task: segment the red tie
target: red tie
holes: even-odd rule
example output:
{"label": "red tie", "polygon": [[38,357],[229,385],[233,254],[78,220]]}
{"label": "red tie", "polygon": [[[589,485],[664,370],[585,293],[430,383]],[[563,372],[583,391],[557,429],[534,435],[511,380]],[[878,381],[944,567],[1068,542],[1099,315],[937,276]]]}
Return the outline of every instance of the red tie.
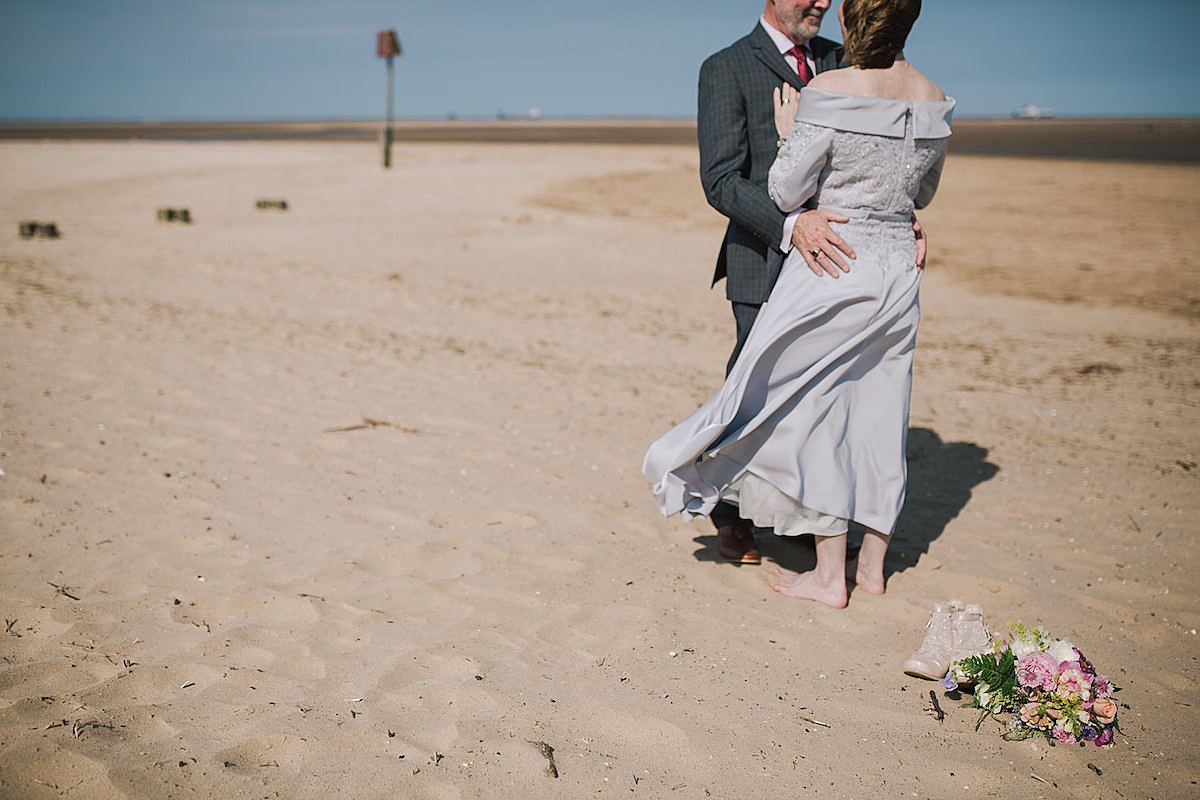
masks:
{"label": "red tie", "polygon": [[797,71],[802,82],[806,84],[813,79],[813,75],[806,58],[804,48],[798,46],[792,48],[788,53],[797,59]]}

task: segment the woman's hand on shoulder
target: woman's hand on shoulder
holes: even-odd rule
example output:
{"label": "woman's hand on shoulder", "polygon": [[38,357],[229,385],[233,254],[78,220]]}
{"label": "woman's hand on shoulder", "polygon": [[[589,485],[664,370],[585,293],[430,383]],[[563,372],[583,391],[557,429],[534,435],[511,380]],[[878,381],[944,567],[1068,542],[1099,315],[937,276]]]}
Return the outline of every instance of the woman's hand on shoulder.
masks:
{"label": "woman's hand on shoulder", "polygon": [[788,137],[793,126],[799,91],[789,84],[785,83],[773,90],[774,118],[780,144]]}

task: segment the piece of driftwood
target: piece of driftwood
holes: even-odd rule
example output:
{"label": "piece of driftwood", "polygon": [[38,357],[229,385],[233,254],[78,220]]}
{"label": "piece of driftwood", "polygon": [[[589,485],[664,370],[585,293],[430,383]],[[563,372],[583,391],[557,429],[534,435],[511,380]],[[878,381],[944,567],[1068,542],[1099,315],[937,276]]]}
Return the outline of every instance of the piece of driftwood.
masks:
{"label": "piece of driftwood", "polygon": [[381,427],[388,427],[396,429],[406,433],[421,433],[420,429],[412,427],[403,427],[387,421],[368,418],[364,417],[361,423],[347,426],[342,426],[323,429],[325,433],[338,433],[369,429]]}
{"label": "piece of driftwood", "polygon": [[943,721],[945,717],[945,713],[941,707],[935,692],[934,690],[930,690],[929,695],[931,702],[931,707],[930,711],[939,723]]}
{"label": "piece of driftwood", "polygon": [[552,778],[558,778],[559,774],[557,768],[554,757],[554,748],[546,742],[529,740],[529,743],[535,746],[547,760],[547,775]]}
{"label": "piece of driftwood", "polygon": [[55,589],[57,594],[62,595],[72,600],[79,601],[81,598],[71,593],[70,587],[60,585],[47,581],[47,583]]}

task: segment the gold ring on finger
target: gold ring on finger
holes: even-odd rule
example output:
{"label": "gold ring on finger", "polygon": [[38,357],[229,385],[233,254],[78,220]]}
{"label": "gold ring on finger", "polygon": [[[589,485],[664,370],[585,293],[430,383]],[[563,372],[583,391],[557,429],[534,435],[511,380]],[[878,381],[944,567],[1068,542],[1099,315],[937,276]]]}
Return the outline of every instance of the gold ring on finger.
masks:
{"label": "gold ring on finger", "polygon": [[814,248],[809,251],[810,255],[814,260],[818,260],[823,255],[822,251],[816,248]]}

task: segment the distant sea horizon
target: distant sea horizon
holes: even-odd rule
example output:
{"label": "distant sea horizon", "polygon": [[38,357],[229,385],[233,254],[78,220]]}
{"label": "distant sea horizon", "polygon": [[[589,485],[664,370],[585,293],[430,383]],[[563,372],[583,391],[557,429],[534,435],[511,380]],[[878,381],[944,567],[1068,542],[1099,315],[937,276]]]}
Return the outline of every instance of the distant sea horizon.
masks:
{"label": "distant sea horizon", "polygon": [[[961,116],[956,119],[950,145],[953,153],[1007,156],[1170,162],[1200,162],[1200,116],[1059,116],[1024,120],[1009,116]],[[178,120],[86,119],[0,120],[0,141],[39,140],[261,141],[378,141],[385,124],[382,119],[313,117],[284,119],[212,119]],[[407,117],[392,124],[395,142],[692,145],[696,142],[694,117],[585,116],[541,117],[498,115],[491,117]]]}

